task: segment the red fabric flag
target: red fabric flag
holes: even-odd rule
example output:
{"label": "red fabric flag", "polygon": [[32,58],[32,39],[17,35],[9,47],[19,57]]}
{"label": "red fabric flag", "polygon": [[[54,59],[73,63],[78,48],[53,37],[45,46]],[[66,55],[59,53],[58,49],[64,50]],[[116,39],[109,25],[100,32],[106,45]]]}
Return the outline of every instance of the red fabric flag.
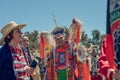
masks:
{"label": "red fabric flag", "polygon": [[80,41],[80,27],[78,27],[77,32],[76,43],[77,45]]}
{"label": "red fabric flag", "polygon": [[87,80],[91,80],[90,69],[89,61],[87,61],[86,64],[86,66],[88,78]]}
{"label": "red fabric flag", "polygon": [[[107,39],[108,45],[109,46],[106,46],[110,48],[107,48],[110,52],[111,49],[112,55],[111,53],[109,54],[113,57],[114,56],[115,57],[115,61],[117,64],[118,71],[120,68],[120,64],[119,66],[120,58],[120,52],[119,54],[120,50],[119,46],[120,46],[119,44],[120,42],[119,38],[120,40],[120,35],[119,37],[120,31],[120,18],[117,14],[116,16],[116,12],[118,14],[120,14],[120,10],[119,12],[120,8],[119,1],[117,0],[116,1],[112,0],[107,0],[107,24],[106,28],[107,32],[107,36],[109,33],[110,37],[108,38],[111,38],[109,43],[108,41],[110,40],[108,40]],[[114,69],[114,67],[112,63],[114,62],[110,62],[113,60],[109,61],[110,63],[110,67],[111,65]],[[107,60],[109,58],[108,56]],[[114,18],[113,16],[114,14]],[[110,46],[112,47],[109,47]]]}
{"label": "red fabric flag", "polygon": [[108,80],[107,77],[107,71],[110,67],[110,66],[106,58],[106,57],[105,53],[106,55],[105,51],[106,45],[106,41],[105,40],[107,39],[104,39],[104,40],[101,47],[100,57],[98,63],[99,61],[99,73],[103,75],[101,76],[103,76]]}
{"label": "red fabric flag", "polygon": [[107,34],[106,37],[106,43],[105,41],[106,45],[105,48],[106,46],[105,51],[105,55],[108,57],[106,57],[109,63],[110,67],[114,69],[115,71],[116,69],[116,64],[115,66],[114,55],[115,57],[114,53],[113,49],[114,50],[113,46],[113,42],[112,35],[111,34]]}
{"label": "red fabric flag", "polygon": [[[82,78],[82,80],[91,80],[90,69],[88,59],[86,59],[86,62],[79,62],[81,61],[77,60],[77,65],[75,69],[75,75],[78,80],[81,76]],[[87,58],[87,57],[86,56],[86,58]]]}
{"label": "red fabric flag", "polygon": [[82,65],[84,66],[83,69],[83,79],[86,80],[91,80],[90,71],[90,69],[88,60],[87,59],[86,64]]}
{"label": "red fabric flag", "polygon": [[44,41],[42,35],[40,38],[40,55],[41,59],[44,59],[44,49],[45,45],[44,47]]}
{"label": "red fabric flag", "polygon": [[111,80],[112,76],[111,75],[116,68],[116,66],[114,62],[114,52],[113,54],[112,50],[113,52],[112,41],[110,33],[109,35],[107,35],[103,41],[101,48],[100,57],[98,63],[99,61],[99,65],[100,69],[99,67],[99,71],[106,79],[107,80]]}
{"label": "red fabric flag", "polygon": [[[120,8],[118,4],[118,1],[110,0],[107,0],[107,21],[106,32],[107,34],[104,40],[103,41],[102,45],[101,50],[99,61],[100,68],[100,72],[106,79],[107,80],[111,80],[112,78],[113,71],[117,70],[116,69],[115,60],[114,62],[114,57],[117,57],[115,56],[116,54],[115,49],[116,47],[117,49],[116,50],[120,50],[117,48],[119,46],[116,45],[115,47],[115,43],[119,41],[117,35],[118,37],[119,32],[119,28],[120,20],[118,16],[116,15],[114,14],[118,13],[119,15],[119,10]],[[115,15],[114,17],[111,16]],[[114,1],[114,3],[112,2]]]}

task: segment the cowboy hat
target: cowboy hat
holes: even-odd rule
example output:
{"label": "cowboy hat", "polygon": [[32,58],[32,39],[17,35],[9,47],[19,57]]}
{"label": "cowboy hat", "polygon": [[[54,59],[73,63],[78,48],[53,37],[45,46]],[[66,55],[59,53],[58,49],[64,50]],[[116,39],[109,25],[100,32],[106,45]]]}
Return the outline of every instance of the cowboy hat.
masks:
{"label": "cowboy hat", "polygon": [[4,26],[1,30],[2,35],[3,35],[0,41],[0,44],[3,44],[5,38],[10,32],[16,28],[22,29],[22,28],[26,26],[26,24],[17,24],[13,21],[10,21],[9,23]]}

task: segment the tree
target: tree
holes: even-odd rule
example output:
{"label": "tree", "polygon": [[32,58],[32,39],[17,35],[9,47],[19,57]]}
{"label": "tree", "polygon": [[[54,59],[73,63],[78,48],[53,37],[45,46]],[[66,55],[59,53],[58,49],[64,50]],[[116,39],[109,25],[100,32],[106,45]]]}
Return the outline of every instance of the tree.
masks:
{"label": "tree", "polygon": [[38,32],[39,31],[35,30],[34,31],[30,33],[31,32],[25,32],[24,35],[28,36],[28,37],[30,41],[30,49],[36,49],[34,48],[39,49],[38,36],[37,38],[38,34]]}
{"label": "tree", "polygon": [[83,30],[81,38],[81,42],[85,42],[89,40],[88,39],[87,33],[86,35],[84,31]]}
{"label": "tree", "polygon": [[80,42],[85,46],[88,48],[90,45],[89,43],[91,42],[91,39],[87,37],[89,36],[83,31],[82,34]]}
{"label": "tree", "polygon": [[96,44],[96,41],[97,43],[100,39],[100,35],[101,35],[99,31],[99,30],[96,29],[92,31],[92,37],[93,35],[92,42]]}

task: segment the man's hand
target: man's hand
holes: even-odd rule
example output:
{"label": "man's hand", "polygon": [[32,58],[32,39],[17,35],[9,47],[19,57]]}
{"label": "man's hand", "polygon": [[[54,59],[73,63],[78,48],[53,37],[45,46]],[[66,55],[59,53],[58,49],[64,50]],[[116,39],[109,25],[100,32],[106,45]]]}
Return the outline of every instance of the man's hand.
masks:
{"label": "man's hand", "polygon": [[34,69],[28,66],[25,66],[24,68],[25,72],[29,75],[33,74],[34,70]]}

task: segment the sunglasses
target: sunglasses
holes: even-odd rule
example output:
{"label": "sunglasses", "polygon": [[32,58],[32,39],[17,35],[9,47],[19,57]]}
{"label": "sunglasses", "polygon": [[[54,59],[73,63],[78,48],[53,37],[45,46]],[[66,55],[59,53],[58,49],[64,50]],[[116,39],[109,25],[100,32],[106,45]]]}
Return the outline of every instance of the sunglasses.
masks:
{"label": "sunglasses", "polygon": [[66,35],[63,33],[56,33],[58,34],[54,34],[53,37],[57,38],[63,36],[61,35]]}

